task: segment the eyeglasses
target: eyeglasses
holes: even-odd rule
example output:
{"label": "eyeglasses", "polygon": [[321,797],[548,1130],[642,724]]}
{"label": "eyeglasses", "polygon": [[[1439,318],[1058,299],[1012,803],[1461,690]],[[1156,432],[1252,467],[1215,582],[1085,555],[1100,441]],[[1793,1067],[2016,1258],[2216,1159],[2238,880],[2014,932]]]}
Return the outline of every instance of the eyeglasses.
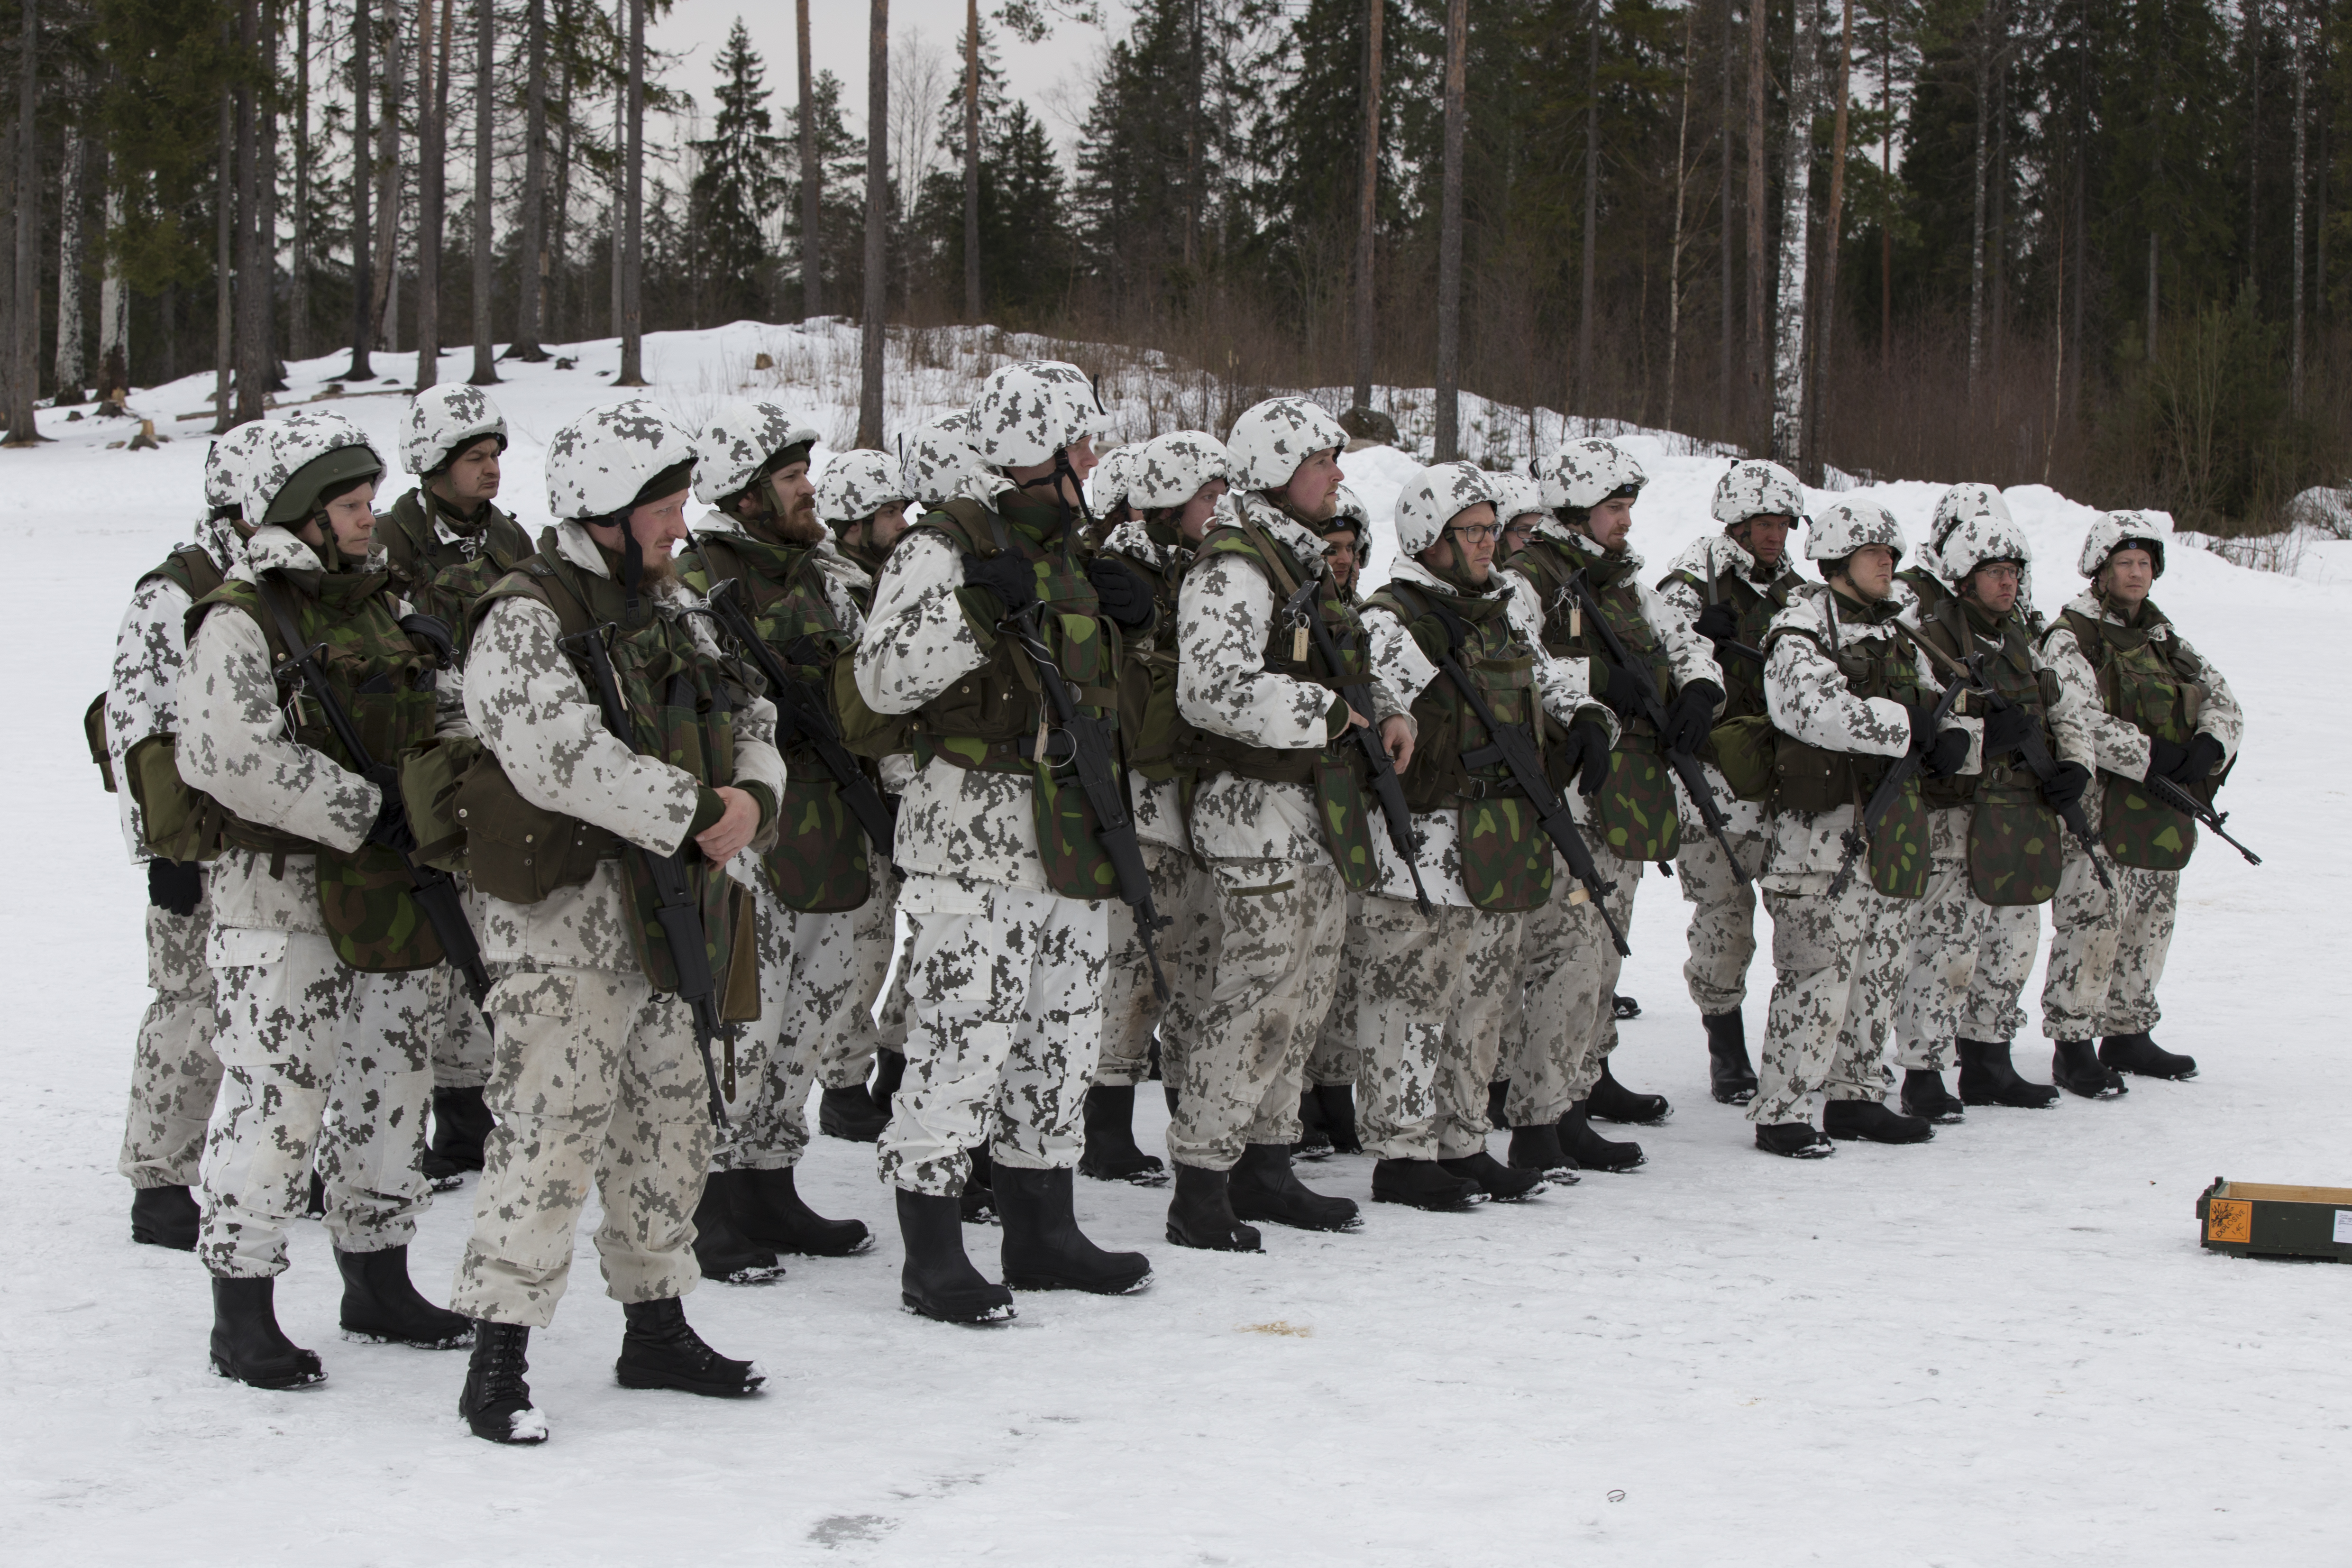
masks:
{"label": "eyeglasses", "polygon": [[1497,537],[1499,531],[1496,524],[1448,527],[1446,532],[1466,542],[1492,542]]}
{"label": "eyeglasses", "polygon": [[1994,582],[2018,582],[2021,576],[2021,569],[2014,564],[2004,563],[1992,563],[1979,566],[1976,570],[1979,575]]}

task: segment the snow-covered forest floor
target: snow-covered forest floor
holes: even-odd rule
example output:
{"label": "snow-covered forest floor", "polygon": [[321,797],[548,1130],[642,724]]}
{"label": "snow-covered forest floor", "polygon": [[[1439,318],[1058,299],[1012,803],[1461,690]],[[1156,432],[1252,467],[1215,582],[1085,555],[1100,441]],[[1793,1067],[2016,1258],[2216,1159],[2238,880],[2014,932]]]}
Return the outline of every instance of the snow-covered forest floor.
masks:
{"label": "snow-covered forest floor", "polygon": [[[886,1232],[866,1258],[797,1262],[776,1286],[696,1291],[688,1313],[710,1342],[769,1369],[765,1396],[735,1405],[614,1386],[620,1310],[600,1294],[584,1228],[572,1294],[532,1347],[532,1383],[555,1434],[543,1450],[498,1450],[469,1438],[453,1412],[465,1358],[343,1342],[326,1237],[299,1226],[280,1318],[329,1367],[321,1388],[268,1395],[207,1375],[205,1277],[189,1256],[132,1246],[115,1160],[142,983],[142,875],[129,863],[80,737],[129,589],[198,513],[206,377],[134,397],[173,440],[158,452],[121,451],[121,423],[43,416],[54,446],[0,453],[0,532],[19,587],[0,635],[9,824],[0,846],[0,958],[11,1015],[0,1103],[0,1516],[17,1563],[1229,1564],[2345,1563],[2352,1269],[2232,1259],[2200,1250],[2192,1202],[2211,1177],[2352,1185],[2352,1095],[2345,1066],[2352,751],[2341,673],[2352,665],[2352,544],[2312,544],[2300,577],[2258,573],[2179,548],[2155,597],[2230,677],[2249,714],[2247,750],[2223,801],[2263,868],[2208,841],[2188,873],[2158,1038],[2200,1058],[2201,1078],[2039,1112],[1979,1110],[1922,1149],[1849,1145],[1811,1165],[1757,1154],[1741,1113],[1707,1099],[1702,1035],[1680,981],[1685,910],[1674,883],[1651,878],[1634,918],[1619,1076],[1675,1102],[1643,1170],[1457,1216],[1377,1208],[1348,1237],[1269,1231],[1264,1257],[1207,1256],[1163,1242],[1165,1194],[1081,1182],[1080,1215],[1103,1245],[1150,1251],[1157,1283],[1139,1298],[1027,1297],[1009,1329],[957,1331],[901,1314],[889,1205],[867,1148],[819,1138],[802,1170],[813,1203]],[[848,329],[739,326],[647,339],[651,395],[692,417],[744,384],[771,388],[836,444],[854,431],[856,351]],[[577,368],[507,365],[505,502],[538,528],[545,438],[608,391],[611,342],[561,348]],[[1654,570],[1700,531],[1722,459],[1656,434],[1631,437],[1652,475],[1633,539]],[[1104,380],[1124,434],[1218,417],[1215,386],[1125,354]],[[966,400],[981,362],[970,335],[933,334],[892,387],[891,428]],[[2040,605],[2063,605],[2089,509],[2030,487],[2008,494],[2035,545]],[[471,1215],[471,1184],[426,1215],[413,1261],[425,1293],[442,1298]],[[1381,525],[1412,458],[1378,447],[1344,462]],[[1474,454],[1525,456],[1528,415],[1471,401]],[[381,384],[337,404],[394,449],[401,398]],[[1941,486],[1904,482],[1875,490],[1916,535]],[[1315,1185],[1368,1201],[1370,1163],[1339,1158],[1307,1173]],[[341,357],[290,366],[293,401],[322,388]],[[1746,1013],[1760,1041],[1770,970],[1759,963]],[[2030,1025],[2016,1055],[2046,1078],[2047,1047]],[[1147,1093],[1138,1134],[1154,1147],[1165,1118]],[[994,1231],[966,1232],[991,1268]]]}

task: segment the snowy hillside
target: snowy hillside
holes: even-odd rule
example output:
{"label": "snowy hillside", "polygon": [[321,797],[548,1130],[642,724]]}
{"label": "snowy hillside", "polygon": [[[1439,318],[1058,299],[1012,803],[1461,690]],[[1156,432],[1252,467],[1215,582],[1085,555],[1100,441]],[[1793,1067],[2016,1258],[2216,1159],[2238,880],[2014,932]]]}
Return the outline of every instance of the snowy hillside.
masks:
{"label": "snowy hillside", "polygon": [[[2199,1057],[2201,1078],[2039,1112],[1978,1110],[1922,1149],[1847,1145],[1818,1165],[1757,1154],[1740,1112],[1707,1099],[1703,1037],[1680,980],[1685,912],[1675,883],[1651,878],[1633,921],[1619,1077],[1675,1102],[1642,1170],[1456,1216],[1372,1206],[1353,1236],[1269,1231],[1263,1258],[1191,1253],[1160,1239],[1166,1194],[1081,1182],[1078,1212],[1102,1245],[1148,1250],[1158,1282],[1140,1298],[1024,1297],[1009,1330],[950,1330],[898,1310],[898,1249],[869,1148],[819,1138],[802,1169],[812,1203],[885,1231],[867,1258],[796,1262],[777,1286],[698,1290],[688,1315],[719,1349],[764,1363],[770,1391],[739,1405],[615,1388],[620,1310],[599,1293],[584,1229],[571,1298],[531,1346],[533,1386],[555,1434],[543,1451],[496,1450],[467,1436],[454,1412],[464,1357],[344,1343],[325,1236],[299,1226],[280,1320],[329,1366],[322,1388],[271,1396],[205,1375],[206,1279],[191,1257],[131,1246],[116,1154],[142,982],[142,875],[129,864],[80,737],[129,589],[198,512],[206,376],[137,395],[169,445],[131,453],[121,423],[43,415],[52,446],[0,452],[0,537],[26,587],[0,628],[8,813],[0,929],[11,1014],[0,1114],[0,1205],[13,1254],[0,1281],[9,1418],[0,1429],[0,1516],[20,1563],[1191,1564],[2343,1563],[2345,1329],[2352,1270],[2229,1259],[2199,1249],[2191,1205],[2212,1177],[2352,1186],[2345,892],[2352,884],[2352,750],[2340,671],[2352,665],[2352,561],[2319,546],[2301,577],[2256,573],[2181,548],[2154,596],[2230,678],[2248,712],[2248,746],[2222,802],[2263,868],[2208,842],[2188,873],[2158,1040]],[[744,384],[772,391],[837,445],[853,433],[856,342],[846,326],[737,326],[646,340],[652,395],[690,418]],[[502,365],[498,398],[514,432],[501,500],[538,527],[543,442],[569,416],[610,397],[611,342],[561,348],[576,367]],[[1675,437],[1628,437],[1652,476],[1633,542],[1655,568],[1701,531],[1722,459]],[[1004,340],[932,332],[895,342],[890,428],[960,404]],[[1197,422],[1214,389],[1127,356],[1103,379],[1124,435]],[[2033,542],[2042,608],[2071,595],[2087,506],[2029,487],[2008,495]],[[413,1256],[425,1293],[442,1300],[471,1214],[471,1184],[428,1213]],[[1372,448],[1343,463],[1381,523],[1413,459]],[[383,384],[336,402],[393,450],[401,396]],[[1872,490],[1916,531],[1941,486],[1905,482]],[[1308,1182],[1367,1201],[1370,1163],[1339,1158]],[[2046,1079],[2034,976],[2018,1062]],[[293,366],[291,401],[325,388],[340,357]],[[1746,1007],[1751,1041],[1762,1040],[1769,940]],[[1475,406],[1473,429],[1525,431],[1526,413]],[[1147,1094],[1137,1131],[1151,1148],[1164,1119]],[[990,1269],[995,1232],[967,1231]]]}

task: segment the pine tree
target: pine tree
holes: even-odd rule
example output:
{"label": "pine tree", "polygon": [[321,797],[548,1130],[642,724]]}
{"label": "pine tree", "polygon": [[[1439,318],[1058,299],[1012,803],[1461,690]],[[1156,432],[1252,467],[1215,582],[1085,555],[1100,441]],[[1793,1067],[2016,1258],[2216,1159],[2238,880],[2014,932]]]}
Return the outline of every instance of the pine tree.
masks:
{"label": "pine tree", "polygon": [[697,249],[711,306],[720,321],[761,315],[770,308],[769,248],[764,233],[767,215],[777,208],[785,189],[777,169],[782,143],[772,134],[763,63],[739,16],[717,61],[720,80],[713,94],[718,106],[711,138],[693,143],[701,155],[701,167],[691,186]]}

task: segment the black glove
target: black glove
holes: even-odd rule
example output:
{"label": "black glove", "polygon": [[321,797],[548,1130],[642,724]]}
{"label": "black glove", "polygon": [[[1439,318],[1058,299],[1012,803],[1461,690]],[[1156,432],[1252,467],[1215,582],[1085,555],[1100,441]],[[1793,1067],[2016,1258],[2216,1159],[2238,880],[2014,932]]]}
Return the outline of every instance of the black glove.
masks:
{"label": "black glove", "polygon": [[1695,628],[1700,636],[1717,643],[1738,640],[1739,629],[1738,615],[1728,604],[1717,603],[1703,609],[1696,620]]}
{"label": "black glove", "polygon": [[201,898],[203,888],[201,863],[194,861],[177,861],[156,857],[148,862],[149,896],[152,906],[184,919],[193,915]]}
{"label": "black glove", "polygon": [[2038,721],[2031,711],[2016,703],[1987,714],[1984,722],[1983,755],[1988,763],[1993,759],[2017,751],[2037,727]]}
{"label": "black glove", "polygon": [[1572,768],[1578,772],[1577,786],[1579,793],[1590,796],[1597,793],[1606,778],[1612,749],[1607,731],[1601,724],[1589,717],[1576,721],[1568,727],[1564,750]]}
{"label": "black glove", "polygon": [[378,766],[369,777],[381,788],[382,799],[378,814],[367,835],[367,840],[405,855],[418,847],[408,823],[396,773],[389,766]]}
{"label": "black glove", "polygon": [[1116,562],[1100,556],[1087,561],[1086,574],[1096,593],[1104,615],[1124,628],[1136,629],[1149,624],[1153,612],[1152,595],[1135,573]]}
{"label": "black glove", "polygon": [[1605,660],[1601,661],[1609,672],[1606,689],[1600,696],[1601,700],[1623,721],[1630,721],[1644,712],[1644,697],[1655,697],[1654,685],[1647,671],[1637,671]]}
{"label": "black glove", "polygon": [[1723,691],[1712,682],[1698,679],[1683,686],[1667,710],[1667,732],[1664,740],[1667,750],[1693,755],[1706,740],[1716,708],[1723,700]]}
{"label": "black glove", "polygon": [[1908,716],[1910,731],[1909,751],[1925,753],[1935,738],[1936,714],[1934,705],[1924,703],[1904,704]]}
{"label": "black glove", "polygon": [[2143,777],[2158,777],[2174,778],[2186,761],[2187,749],[2184,745],[2152,736],[2150,742],[2150,761]]}
{"label": "black glove", "polygon": [[1929,777],[1941,778],[1951,776],[1965,763],[1971,739],[1964,730],[1948,729],[1937,733],[1924,753],[1922,763],[1923,770]]}
{"label": "black glove", "polygon": [[996,595],[1008,616],[1017,616],[1037,602],[1034,571],[1027,562],[1009,552],[985,558],[970,553],[962,557],[966,584],[988,589]]}
{"label": "black glove", "polygon": [[455,663],[454,639],[449,626],[438,617],[420,613],[413,613],[400,618],[397,625],[415,642],[421,643],[436,653],[443,666],[447,667]]}
{"label": "black glove", "polygon": [[2053,809],[2063,811],[2080,801],[2090,781],[2090,771],[2078,763],[2060,763],[2053,776],[2041,786],[2042,796]]}
{"label": "black glove", "polygon": [[2222,761],[2224,750],[2221,742],[2210,735],[2200,731],[2183,749],[2183,760],[2175,767],[2167,771],[2167,776],[2184,787],[2200,784],[2208,779]]}

